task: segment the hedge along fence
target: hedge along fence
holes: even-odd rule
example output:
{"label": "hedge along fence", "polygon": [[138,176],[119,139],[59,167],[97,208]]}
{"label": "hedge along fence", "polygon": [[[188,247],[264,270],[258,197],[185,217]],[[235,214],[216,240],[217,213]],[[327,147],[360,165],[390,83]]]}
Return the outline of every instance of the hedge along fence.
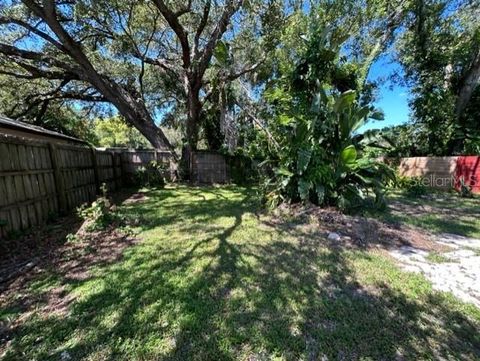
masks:
{"label": "hedge along fence", "polygon": [[459,189],[463,180],[465,184],[471,188],[474,193],[480,193],[480,156],[455,156],[453,157],[421,157],[401,158],[398,166],[399,174],[403,176],[416,177],[422,178],[424,184],[435,188],[446,189]]}
{"label": "hedge along fence", "polygon": [[116,152],[97,150],[87,146],[64,144],[0,135],[0,238],[6,236],[9,232],[26,229],[43,223],[59,214],[66,214],[85,202],[92,202],[100,190],[101,184],[105,183],[111,192],[121,188],[125,179],[132,179],[137,168],[149,161],[157,159],[159,152],[153,150],[141,151]]}

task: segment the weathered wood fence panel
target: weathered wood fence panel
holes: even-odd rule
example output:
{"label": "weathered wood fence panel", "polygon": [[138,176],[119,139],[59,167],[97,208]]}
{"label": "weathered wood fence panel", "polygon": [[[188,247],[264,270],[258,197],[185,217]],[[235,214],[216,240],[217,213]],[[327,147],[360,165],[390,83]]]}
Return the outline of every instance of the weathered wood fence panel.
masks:
{"label": "weathered wood fence panel", "polygon": [[[59,200],[61,207],[61,211],[65,212],[74,208],[86,202],[92,201],[95,197],[96,193],[96,184],[94,174],[92,158],[90,148],[86,147],[69,145],[61,145],[56,148],[56,156],[58,160],[58,169],[60,176],[58,180],[57,189],[66,195],[64,201]],[[58,197],[63,197],[60,193]]]}
{"label": "weathered wood fence panel", "polygon": [[131,183],[134,181],[134,177],[141,167],[146,167],[149,163],[154,161],[164,165],[165,169],[164,177],[170,181],[176,180],[177,165],[170,152],[155,150],[125,150],[120,153],[122,166],[123,178],[126,182]]}
{"label": "weathered wood fence panel", "polygon": [[132,176],[139,167],[155,160],[168,163],[173,159],[170,153],[151,150],[141,151],[128,151],[124,154],[100,150],[80,145],[53,143],[41,140],[34,140],[12,136],[0,135],[0,238],[13,231],[26,229],[43,223],[59,214],[64,214],[84,203],[93,201],[100,190],[101,184],[105,183],[109,191],[114,191],[122,188],[124,175]]}
{"label": "weathered wood fence panel", "polygon": [[43,222],[52,215],[59,212],[53,169],[48,145],[44,143],[26,141],[16,138],[2,138],[0,140],[0,237],[10,230],[24,229]]}
{"label": "weathered wood fence panel", "polygon": [[229,180],[227,163],[224,155],[215,152],[201,151],[192,152],[191,159],[191,180],[198,183],[227,183]]}

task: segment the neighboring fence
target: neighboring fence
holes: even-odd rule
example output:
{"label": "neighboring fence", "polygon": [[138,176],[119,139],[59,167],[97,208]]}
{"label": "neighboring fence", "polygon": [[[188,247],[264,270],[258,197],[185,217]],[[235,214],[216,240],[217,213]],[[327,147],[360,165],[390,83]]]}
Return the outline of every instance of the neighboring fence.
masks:
{"label": "neighboring fence", "polygon": [[420,157],[402,158],[398,167],[400,175],[412,177],[419,177],[423,179],[423,183],[427,186],[443,189],[449,189],[454,188],[459,189],[462,181],[471,188],[474,193],[480,193],[480,156],[456,156],[454,157]]}
{"label": "neighboring fence", "polygon": [[121,153],[122,168],[124,173],[122,178],[128,183],[133,183],[136,172],[141,168],[152,161],[163,164],[166,172],[162,175],[169,181],[174,181],[177,177],[177,164],[173,157],[171,152],[147,149],[148,150],[130,150],[126,149],[124,150],[116,151]]}
{"label": "neighboring fence", "polygon": [[[87,146],[57,143],[11,136],[0,135],[0,239],[11,231],[26,229],[45,222],[59,214],[65,214],[83,203],[93,201],[98,193],[101,184],[105,183],[110,191],[118,190],[125,181],[132,180],[136,170],[152,160],[168,163],[172,160],[171,154],[152,150],[114,152],[98,150]],[[169,165],[167,177],[171,177],[175,170],[175,166]]]}
{"label": "neighboring fence", "polygon": [[204,151],[194,151],[190,158],[190,168],[191,180],[196,183],[227,183],[229,180],[228,169],[225,156],[216,152]]}
{"label": "neighboring fence", "polygon": [[[54,140],[39,140],[0,134],[0,238],[13,231],[26,229],[43,223],[60,214],[66,214],[85,202],[92,202],[100,191],[100,187],[104,182],[110,191],[118,190],[125,184],[132,184],[135,180],[135,175],[139,169],[152,161],[163,164],[165,169],[164,176],[171,181],[177,179],[177,164],[171,153],[157,150],[135,150],[121,149],[101,150],[82,145],[59,143]],[[191,180],[195,183],[227,183],[230,179],[230,167],[226,157],[218,152],[196,151],[191,155]]]}

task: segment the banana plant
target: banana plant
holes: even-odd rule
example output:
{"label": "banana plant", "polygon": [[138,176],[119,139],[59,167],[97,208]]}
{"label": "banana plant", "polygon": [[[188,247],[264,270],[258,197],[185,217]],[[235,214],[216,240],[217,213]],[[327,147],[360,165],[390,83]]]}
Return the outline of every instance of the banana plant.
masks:
{"label": "banana plant", "polygon": [[267,184],[267,200],[271,207],[282,201],[308,201],[321,205],[336,205],[343,209],[349,209],[362,206],[369,200],[373,200],[374,205],[380,207],[384,205],[383,186],[387,180],[394,178],[394,173],[387,165],[362,157],[363,139],[355,133],[368,119],[381,119],[383,114],[369,106],[359,106],[355,91],[350,90],[339,94],[322,88],[314,98],[310,116],[285,116],[279,117],[276,134],[280,137],[281,152],[276,160],[275,175]]}

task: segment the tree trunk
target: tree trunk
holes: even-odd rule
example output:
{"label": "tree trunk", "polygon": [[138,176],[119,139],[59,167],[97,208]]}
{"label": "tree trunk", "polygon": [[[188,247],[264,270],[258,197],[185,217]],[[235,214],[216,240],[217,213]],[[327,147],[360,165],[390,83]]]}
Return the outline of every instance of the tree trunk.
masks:
{"label": "tree trunk", "polygon": [[468,105],[477,86],[479,86],[480,78],[480,49],[476,54],[469,69],[466,72],[461,80],[457,95],[455,106],[455,112],[456,124],[459,126],[462,136],[457,135],[457,136],[450,139],[447,145],[449,155],[457,153],[461,153],[464,152],[465,142],[468,132],[464,113]]}
{"label": "tree trunk", "polygon": [[475,89],[479,85],[480,79],[480,49],[475,56],[470,68],[464,76],[462,80],[460,88],[458,92],[458,96],[455,108],[455,112],[458,120],[461,117],[469,102]]}
{"label": "tree trunk", "polygon": [[187,112],[188,112],[186,128],[186,137],[187,143],[191,150],[196,150],[198,144],[200,115],[202,110],[202,104],[199,97],[199,87],[194,86],[188,93],[187,106]]}
{"label": "tree trunk", "polygon": [[173,153],[176,159],[174,149],[160,128],[155,123],[140,96],[136,96],[118,84],[96,74],[92,72],[89,80],[106,99],[114,105],[127,122],[139,130],[142,135],[144,135],[154,148],[158,149],[169,150]]}
{"label": "tree trunk", "polygon": [[202,110],[202,105],[199,94],[200,86],[194,85],[189,87],[187,95],[187,112],[186,135],[186,142],[182,149],[182,154],[180,162],[180,175],[183,180],[191,180],[190,167],[191,157],[191,153],[197,149],[199,134],[200,115]]}

